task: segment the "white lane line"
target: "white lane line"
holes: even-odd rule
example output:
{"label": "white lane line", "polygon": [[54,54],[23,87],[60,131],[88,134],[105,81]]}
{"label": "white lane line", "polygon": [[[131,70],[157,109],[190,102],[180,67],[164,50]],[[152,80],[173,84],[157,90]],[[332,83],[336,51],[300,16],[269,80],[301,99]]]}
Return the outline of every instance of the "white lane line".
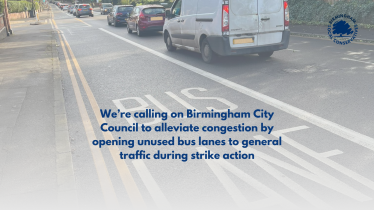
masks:
{"label": "white lane line", "polygon": [[71,34],[69,35],[75,35],[70,31],[67,27],[67,31]]}
{"label": "white lane line", "polygon": [[173,93],[171,92],[164,92],[172,98],[179,102],[181,104],[188,109],[195,110],[197,112],[199,112],[199,110],[191,105],[187,102],[182,99]]}
{"label": "white lane line", "polygon": [[145,185],[147,189],[150,193],[154,201],[159,209],[165,210],[169,209],[170,210],[172,209],[170,205],[165,196],[152,176],[146,166],[143,160],[135,160],[133,161],[132,161],[138,173]]}
{"label": "white lane line", "polygon": [[374,63],[366,61],[358,60],[347,58],[342,58],[343,60],[347,60],[352,61],[364,63],[372,65],[374,65]]}
{"label": "white lane line", "polygon": [[[273,131],[272,134],[273,135],[277,137],[282,136],[282,140],[287,143],[308,155],[333,168],[338,171],[347,176],[350,177],[358,182],[371,189],[374,190],[374,182],[367,178],[351,170],[320,154],[310,149],[305,146],[286,136],[281,132],[283,131]],[[301,126],[299,127],[295,127],[299,129],[303,127],[305,128],[309,128],[306,126]]]}
{"label": "white lane line", "polygon": [[[275,200],[277,204],[282,204],[287,206],[287,209],[295,209],[296,207],[295,205],[279,194],[275,191],[263,184],[259,181],[249,175],[230,163],[222,159],[216,159],[212,160],[208,159],[204,159],[205,161],[230,195],[234,201],[240,209],[256,208],[265,207],[261,206],[262,202],[255,202],[249,203],[245,197],[231,179],[226,173],[223,169],[225,169],[236,176],[243,181],[269,198],[263,200],[273,199],[273,205]],[[199,147],[195,149],[197,149],[199,153],[203,153],[208,150],[206,147]],[[211,153],[215,154],[212,150]]]}
{"label": "white lane line", "polygon": [[330,150],[332,151],[323,152],[325,153],[320,153],[320,155],[326,158],[338,155],[343,154],[343,152],[339,150]]}
{"label": "white lane line", "polygon": [[151,49],[132,41],[113,33],[102,28],[98,28],[102,31],[135,46],[155,55],[166,60],[198,74],[230,88],[267,104],[308,122],[328,131],[346,139],[374,151],[374,138],[364,135],[335,123],[315,115],[283,102],[265,95],[243,86],[235,83],[228,80],[205,71],[173,58]]}
{"label": "white lane line", "polygon": [[[151,95],[145,95],[145,97],[158,107],[161,111],[166,112],[167,112],[170,117],[172,112],[166,107],[162,104],[156,99]],[[187,116],[182,117],[185,119],[187,119]]]}

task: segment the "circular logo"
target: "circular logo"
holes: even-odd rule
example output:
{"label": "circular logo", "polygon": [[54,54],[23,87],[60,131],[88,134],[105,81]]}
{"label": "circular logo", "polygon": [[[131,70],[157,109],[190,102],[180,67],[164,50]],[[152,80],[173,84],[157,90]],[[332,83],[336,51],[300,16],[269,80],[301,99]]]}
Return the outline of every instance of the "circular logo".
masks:
{"label": "circular logo", "polygon": [[332,18],[328,26],[328,34],[330,38],[331,39],[336,43],[341,45],[345,45],[350,43],[351,42],[356,38],[358,30],[358,27],[355,19],[348,15],[342,14],[341,14]]}

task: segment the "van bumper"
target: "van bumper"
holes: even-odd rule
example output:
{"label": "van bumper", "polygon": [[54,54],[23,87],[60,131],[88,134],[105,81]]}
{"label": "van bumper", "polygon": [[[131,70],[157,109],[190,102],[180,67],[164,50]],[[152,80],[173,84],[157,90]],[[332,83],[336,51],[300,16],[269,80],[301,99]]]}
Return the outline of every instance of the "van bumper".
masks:
{"label": "van bumper", "polygon": [[252,54],[264,52],[275,51],[286,49],[288,48],[290,36],[290,30],[286,30],[283,32],[282,41],[279,43],[269,45],[252,47],[247,48],[235,49],[231,48],[230,45],[229,37],[219,36],[208,36],[207,38],[210,45],[212,49],[215,53],[220,55],[223,56],[235,55],[248,54]]}

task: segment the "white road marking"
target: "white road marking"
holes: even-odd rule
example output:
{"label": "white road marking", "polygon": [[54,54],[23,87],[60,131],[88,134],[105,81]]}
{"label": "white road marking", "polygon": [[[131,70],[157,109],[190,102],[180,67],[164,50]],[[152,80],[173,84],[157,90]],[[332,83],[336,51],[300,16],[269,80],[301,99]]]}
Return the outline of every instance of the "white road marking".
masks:
{"label": "white road marking", "polygon": [[338,155],[343,154],[343,152],[339,150],[332,150],[327,152],[321,153],[320,154],[320,155],[326,158]]}
{"label": "white road marking", "polygon": [[[345,167],[326,157],[312,150],[290,138],[286,136],[281,131],[290,132],[291,128],[287,130],[273,131],[272,134],[273,135],[277,137],[282,136],[282,141],[283,141],[314,158],[329,166],[351,178],[371,189],[374,190],[374,182],[367,178]],[[297,127],[293,128],[294,131],[299,130],[302,128],[305,129],[309,127],[305,126],[299,126],[301,127]],[[372,198],[368,199],[370,197],[364,198],[363,196],[362,200],[372,200],[370,199]]]}
{"label": "white road marking", "polygon": [[[149,100],[155,105],[163,112],[167,112],[170,117],[172,112],[173,111],[171,111],[166,107],[162,104],[156,99],[151,95],[145,95],[145,97]],[[182,118],[187,119],[187,117],[185,116]]]}
{"label": "white road marking", "polygon": [[172,98],[179,102],[182,105],[188,109],[195,110],[197,111],[195,112],[199,112],[199,110],[191,105],[187,102],[182,99],[178,96],[171,92],[164,92]]}
{"label": "white road marking", "polygon": [[75,35],[68,29],[67,29],[70,34],[71,35]]}
{"label": "white road marking", "polygon": [[344,60],[348,60],[358,62],[364,63],[372,65],[374,65],[374,63],[366,61],[358,60],[347,58],[341,58]]}
{"label": "white road marking", "polygon": [[[205,161],[230,195],[234,201],[239,207],[241,209],[255,208],[259,208],[267,206],[270,204],[275,204],[277,205],[282,204],[287,206],[287,209],[293,209],[295,208],[294,204],[293,204],[279,194],[257,180],[223,159],[218,159],[210,160],[204,159]],[[260,192],[264,195],[268,197],[266,200],[272,199],[272,203],[268,203],[264,206],[261,205],[265,203],[257,201],[250,204],[247,200],[230,178],[223,169],[223,168],[227,170]],[[197,149],[199,153],[203,153],[208,149],[205,147],[198,147]],[[213,154],[215,152],[211,151]]]}
{"label": "white road marking", "polygon": [[328,131],[346,139],[374,151],[374,139],[368,136],[364,135],[335,123],[310,113],[293,106],[286,103],[270,97],[258,92],[215,75],[178,60],[156,51],[132,41],[113,33],[102,28],[98,28],[102,31],[117,38],[166,60],[198,74],[230,88],[267,104],[308,122]]}
{"label": "white road marking", "polygon": [[170,210],[172,209],[170,205],[165,196],[152,176],[146,166],[143,160],[135,160],[133,161],[132,161],[139,175],[144,183],[146,187],[153,199],[159,209],[166,210]]}
{"label": "white road marking", "polygon": [[286,50],[296,52],[300,52],[300,50],[288,49],[290,48],[286,49]]}

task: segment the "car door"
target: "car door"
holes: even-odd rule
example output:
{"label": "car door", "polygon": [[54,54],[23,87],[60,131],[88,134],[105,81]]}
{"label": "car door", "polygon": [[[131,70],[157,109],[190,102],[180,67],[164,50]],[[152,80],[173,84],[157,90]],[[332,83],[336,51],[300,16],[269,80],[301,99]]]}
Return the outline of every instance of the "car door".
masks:
{"label": "car door", "polygon": [[258,6],[259,24],[258,45],[264,45],[278,43],[282,42],[282,36],[284,29],[284,17],[283,0],[258,0]]}
{"label": "car door", "polygon": [[116,12],[118,7],[114,6],[112,10],[113,11],[110,11],[112,24],[113,23],[115,22],[115,18]]}
{"label": "car door", "polygon": [[196,48],[195,35],[196,16],[197,10],[197,6],[198,0],[186,0],[182,2],[182,13],[180,23],[181,27],[182,39],[182,45]]}
{"label": "car door", "polygon": [[128,19],[128,24],[130,29],[134,29],[135,27],[134,28],[135,24],[135,22],[136,10],[139,8],[135,7],[134,7],[130,14],[129,18]]}
{"label": "car door", "polygon": [[170,11],[171,11],[171,16],[169,20],[168,21],[168,29],[169,33],[172,38],[172,42],[175,44],[182,45],[182,41],[181,24],[180,25],[181,18],[181,14],[182,0],[176,0],[173,5]]}

